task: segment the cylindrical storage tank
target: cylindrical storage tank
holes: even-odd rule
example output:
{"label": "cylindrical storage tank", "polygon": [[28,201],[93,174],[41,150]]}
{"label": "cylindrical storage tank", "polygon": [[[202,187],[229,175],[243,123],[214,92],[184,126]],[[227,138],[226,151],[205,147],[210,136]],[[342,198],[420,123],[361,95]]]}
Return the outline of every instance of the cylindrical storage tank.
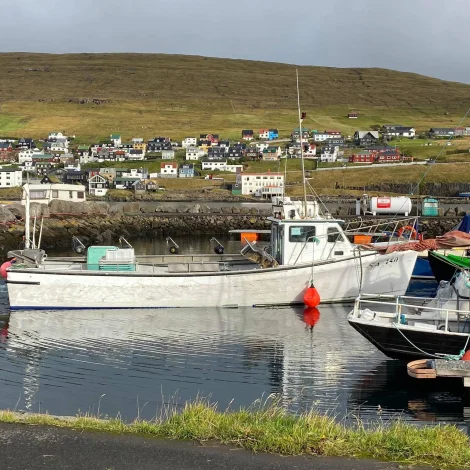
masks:
{"label": "cylindrical storage tank", "polygon": [[439,203],[437,199],[430,198],[426,198],[423,200],[422,211],[422,216],[438,216],[439,214]]}
{"label": "cylindrical storage tank", "polygon": [[370,197],[370,210],[373,215],[381,214],[402,215],[408,216],[410,214],[412,207],[412,203],[410,198],[406,197]]}

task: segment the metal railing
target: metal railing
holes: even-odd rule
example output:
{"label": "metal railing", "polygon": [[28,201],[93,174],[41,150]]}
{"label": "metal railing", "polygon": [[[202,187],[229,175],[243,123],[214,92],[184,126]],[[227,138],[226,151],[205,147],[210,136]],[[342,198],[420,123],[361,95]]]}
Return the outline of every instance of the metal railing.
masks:
{"label": "metal railing", "polygon": [[[416,316],[419,317],[418,311],[430,313],[436,312],[439,315],[435,318],[423,318],[423,320],[432,321],[440,321],[444,320],[444,332],[450,332],[449,327],[449,315],[454,314],[459,323],[462,319],[466,320],[470,319],[470,311],[465,311],[461,310],[427,306],[428,302],[439,299],[434,299],[410,296],[397,296],[385,295],[363,294],[355,300],[353,312],[353,316],[359,319],[363,304],[386,306],[395,308],[392,312],[373,312],[386,317],[391,318],[396,317],[397,326],[403,325],[399,322],[405,309],[413,309]],[[401,302],[404,300],[417,300],[425,305],[421,305]],[[395,302],[388,302],[374,299],[387,299],[395,298]],[[369,297],[370,299],[365,299],[362,297]]]}

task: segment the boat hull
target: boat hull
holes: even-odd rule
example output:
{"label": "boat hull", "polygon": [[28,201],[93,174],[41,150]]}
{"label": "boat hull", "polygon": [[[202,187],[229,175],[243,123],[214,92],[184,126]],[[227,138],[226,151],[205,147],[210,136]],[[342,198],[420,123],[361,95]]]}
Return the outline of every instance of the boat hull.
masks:
{"label": "boat hull", "polygon": [[433,252],[429,252],[428,257],[429,263],[432,271],[435,278],[438,283],[442,281],[448,281],[452,280],[460,269],[454,265],[445,261],[441,257],[435,256]]}
{"label": "boat hull", "polygon": [[413,270],[412,277],[414,279],[430,280],[434,280],[434,275],[427,257],[422,257],[418,256]]}
{"label": "boat hull", "polygon": [[[123,273],[88,271],[65,271],[33,269],[12,269],[8,271],[7,284],[11,309],[64,309],[202,307],[224,307],[302,304],[305,290],[310,284],[312,273],[312,265],[300,265],[242,271],[228,271],[211,273],[159,274],[142,274],[138,272]],[[368,253],[359,257],[340,258],[315,264],[313,271],[314,283],[320,295],[322,303],[353,301],[359,294],[359,283],[362,277],[362,292],[372,294],[403,295],[406,291],[417,256],[415,252],[401,252],[388,255]]]}
{"label": "boat hull", "polygon": [[[367,339],[386,355],[391,358],[405,360],[421,358],[427,357],[422,351],[431,355],[439,354],[450,355],[455,355],[459,354],[461,350],[465,348],[467,341],[467,336],[446,334],[442,332],[432,331],[419,331],[408,329],[400,329],[400,332],[395,326],[384,326],[362,322],[350,318],[349,322],[359,333]],[[469,344],[466,349],[470,348]]]}

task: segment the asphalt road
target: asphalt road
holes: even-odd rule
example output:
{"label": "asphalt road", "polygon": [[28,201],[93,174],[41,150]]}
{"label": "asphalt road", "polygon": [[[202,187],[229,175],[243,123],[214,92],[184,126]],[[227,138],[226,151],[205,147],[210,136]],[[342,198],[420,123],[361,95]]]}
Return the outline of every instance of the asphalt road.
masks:
{"label": "asphalt road", "polygon": [[370,470],[399,469],[398,464],[386,464],[369,461],[330,458],[286,457],[263,454],[255,454],[231,447],[210,443],[182,442],[103,433],[83,432],[58,428],[0,423],[0,469],[29,470],[43,469],[52,470],[84,469],[91,470],[161,470],[187,470],[218,469],[233,470],[237,469],[250,470],[260,469],[279,470]]}

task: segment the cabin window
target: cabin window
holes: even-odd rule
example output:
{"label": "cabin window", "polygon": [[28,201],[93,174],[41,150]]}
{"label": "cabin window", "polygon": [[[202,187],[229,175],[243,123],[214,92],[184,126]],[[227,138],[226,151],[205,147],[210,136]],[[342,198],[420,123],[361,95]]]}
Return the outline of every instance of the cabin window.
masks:
{"label": "cabin window", "polygon": [[342,237],[340,231],[339,233],[339,228],[335,227],[329,227],[327,231],[328,236],[327,241],[330,243],[334,243],[338,241],[342,242]]}
{"label": "cabin window", "polygon": [[289,242],[306,242],[308,238],[308,242],[314,242],[313,238],[316,234],[316,228],[313,226],[291,226],[289,229]]}

